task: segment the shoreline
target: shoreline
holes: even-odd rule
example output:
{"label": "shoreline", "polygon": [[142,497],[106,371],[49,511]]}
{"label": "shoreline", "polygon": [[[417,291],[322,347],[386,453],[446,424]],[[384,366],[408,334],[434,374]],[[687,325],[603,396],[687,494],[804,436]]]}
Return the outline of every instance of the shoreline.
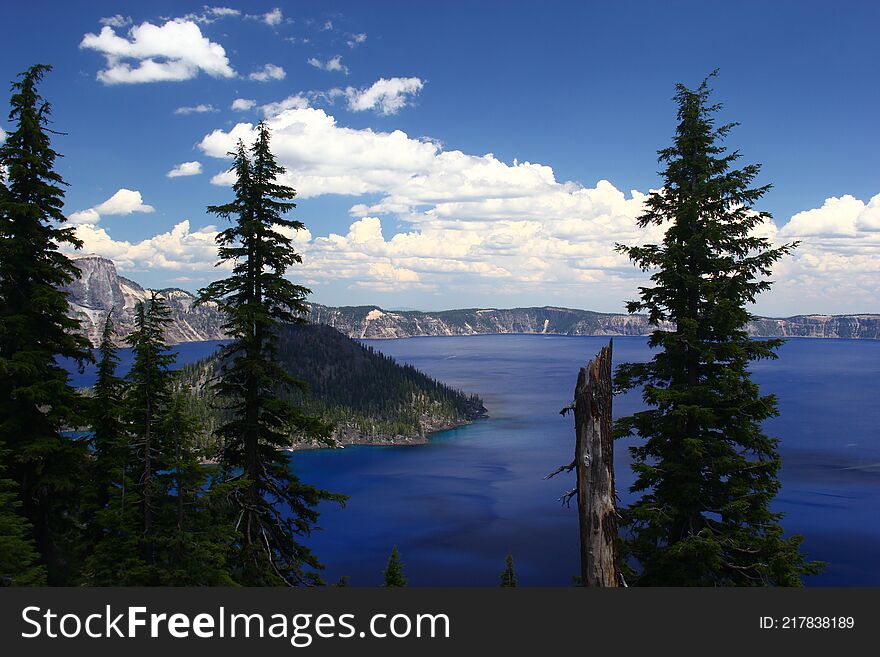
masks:
{"label": "shoreline", "polygon": [[285,451],[292,453],[300,451],[315,450],[337,450],[352,446],[413,446],[429,444],[431,437],[435,434],[471,425],[476,421],[489,418],[488,414],[476,418],[441,424],[434,428],[427,430],[416,436],[405,436],[400,434],[395,436],[381,435],[374,436],[358,433],[337,441],[337,446],[329,446],[316,441],[298,443],[285,449]]}

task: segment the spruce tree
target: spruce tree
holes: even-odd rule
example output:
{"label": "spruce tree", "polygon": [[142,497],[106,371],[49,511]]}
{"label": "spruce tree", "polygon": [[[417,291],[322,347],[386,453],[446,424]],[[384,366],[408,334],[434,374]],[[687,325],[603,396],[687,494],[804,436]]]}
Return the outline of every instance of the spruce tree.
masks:
{"label": "spruce tree", "polygon": [[659,160],[664,164],[662,189],[649,195],[639,226],[667,226],[662,244],[616,247],[644,271],[652,270],[651,284],[640,288],[640,300],[628,303],[629,312],[647,311],[651,324],[670,321],[675,329],[653,331],[648,344],[658,351],[648,363],[627,363],[617,368],[615,386],[623,391],[641,385],[647,409],[617,420],[617,436],[636,434],[642,441],[631,449],[636,480],[631,489],[642,496],[624,511],[625,553],[634,564],[637,585],[705,586],[726,585],[801,585],[801,575],[817,572],[817,564],[806,562],[800,551],[801,536],[784,537],[779,514],[769,508],[780,486],[778,440],[762,433],[761,422],[778,414],[774,395],[762,395],[748,372],[751,361],[776,358],[782,340],[751,340],[744,327],[752,317],[746,306],[770,286],[771,266],[797,245],[773,246],[755,231],[770,215],[752,208],[771,186],[752,186],[761,166],[754,164],[733,168],[740,152],[727,152],[721,143],[736,124],[716,125],[714,115],[722,106],[710,103],[709,78],[695,90],[677,85],[678,123],[672,146],[659,151]]}
{"label": "spruce tree", "polygon": [[8,475],[17,485],[23,513],[32,526],[37,549],[48,570],[49,583],[64,583],[75,566],[66,562],[63,552],[78,539],[75,521],[80,485],[85,476],[86,451],[84,442],[59,435],[64,428],[76,428],[83,422],[83,400],[68,382],[67,372],[57,363],[57,356],[83,361],[91,358],[88,341],[78,332],[79,322],[68,317],[68,301],[61,287],[77,278],[78,270],[61,249],[82,247],[62,213],[65,182],[53,167],[58,154],[50,144],[50,105],[37,93],[37,86],[50,66],[34,65],[13,84],[9,121],[15,126],[0,149],[0,169],[8,172],[0,190],[0,439],[10,451],[4,461]]}
{"label": "spruce tree", "polygon": [[276,363],[277,328],[283,323],[303,322],[309,290],[284,278],[288,269],[302,260],[283,231],[301,230],[305,225],[284,215],[294,208],[295,190],[276,181],[285,170],[277,164],[269,146],[269,128],[260,122],[251,152],[240,142],[234,157],[235,199],[228,204],[208,207],[210,213],[233,221],[233,225],[217,235],[219,261],[233,263],[232,275],[201,290],[200,302],[215,302],[227,315],[225,329],[233,340],[220,351],[222,362],[215,387],[218,396],[226,401],[231,419],[216,431],[223,444],[219,458],[225,484],[233,486],[230,501],[237,512],[235,545],[231,563],[234,578],[243,585],[319,584],[320,561],[298,540],[313,529],[319,515],[315,508],[321,500],[343,501],[344,497],[304,484],[292,473],[287,451],[293,435],[307,435],[329,442],[330,426],[318,418],[309,416],[281,396],[285,389],[306,387]]}
{"label": "spruce tree", "polygon": [[506,566],[504,571],[500,574],[500,587],[518,587],[517,579],[515,574],[514,565],[512,554],[508,554],[505,562]]}
{"label": "spruce tree", "polygon": [[397,547],[395,546],[390,555],[385,569],[383,575],[384,580],[382,586],[391,588],[398,587],[407,587],[407,581],[404,574],[402,561]]}

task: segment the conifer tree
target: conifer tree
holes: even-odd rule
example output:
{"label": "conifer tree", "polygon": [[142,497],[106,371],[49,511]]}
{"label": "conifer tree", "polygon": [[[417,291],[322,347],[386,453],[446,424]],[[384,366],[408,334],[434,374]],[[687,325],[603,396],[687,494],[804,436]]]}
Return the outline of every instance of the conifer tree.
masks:
{"label": "conifer tree", "polygon": [[283,274],[302,259],[284,232],[304,229],[303,223],[285,217],[294,207],[295,190],[276,181],[285,170],[277,164],[269,146],[269,130],[265,123],[258,124],[256,141],[249,151],[240,141],[232,169],[236,174],[235,199],[226,205],[208,207],[209,212],[233,221],[233,225],[217,235],[219,261],[233,263],[232,275],[201,290],[200,302],[216,302],[227,315],[225,329],[233,341],[221,350],[222,363],[214,390],[228,403],[231,420],[216,430],[223,443],[219,459],[227,484],[234,485],[230,500],[237,513],[235,524],[237,532],[231,564],[234,578],[243,585],[320,584],[320,562],[298,539],[311,531],[317,520],[316,506],[322,499],[342,502],[344,498],[302,483],[291,471],[287,452],[293,434],[306,434],[329,442],[330,426],[283,399],[280,393],[286,388],[305,387],[276,363],[276,328],[283,323],[302,322],[307,309],[303,301],[310,290],[287,280]]}
{"label": "conifer tree", "polygon": [[784,537],[779,514],[770,510],[770,504],[779,489],[777,440],[762,433],[761,421],[778,414],[774,395],[761,395],[747,368],[752,361],[775,358],[781,340],[751,340],[744,327],[752,317],[746,307],[770,286],[771,266],[797,245],[773,246],[754,231],[771,216],[752,208],[771,186],[752,186],[760,167],[754,164],[733,168],[740,152],[727,153],[721,143],[735,124],[716,125],[714,115],[722,106],[710,103],[709,77],[695,90],[677,85],[678,125],[672,146],[658,152],[664,166],[662,190],[650,194],[638,225],[667,225],[663,243],[617,247],[643,270],[652,270],[651,284],[640,288],[640,300],[628,303],[628,312],[647,311],[651,324],[672,321],[675,330],[654,330],[648,344],[658,350],[650,362],[622,364],[616,372],[616,386],[621,390],[642,386],[647,409],[617,421],[617,436],[636,434],[642,442],[631,449],[636,480],[631,490],[642,496],[624,512],[625,554],[636,563],[636,583],[640,585],[706,586],[723,585],[801,585],[801,575],[816,572],[817,565],[806,562],[799,549],[801,537]]}
{"label": "conifer tree", "polygon": [[108,503],[111,486],[122,477],[121,473],[127,462],[127,442],[126,429],[123,419],[123,396],[125,392],[124,382],[116,373],[119,363],[118,351],[114,342],[116,334],[111,310],[106,318],[98,351],[97,373],[91,400],[91,414],[93,465],[94,474],[91,484],[95,490],[95,504],[101,509]]}
{"label": "conifer tree", "polygon": [[[118,443],[109,440],[102,448],[111,462],[100,468],[110,479],[107,505],[96,514],[100,536],[93,554],[87,564],[87,583],[100,585],[148,585],[185,586],[234,584],[225,566],[231,521],[222,505],[205,492],[208,485],[208,472],[201,466],[195,445],[198,428],[187,410],[190,404],[183,390],[175,390],[174,373],[169,369],[175,359],[165,343],[163,329],[170,320],[168,307],[157,293],[135,306],[135,328],[127,341],[133,347],[134,363],[125,383],[124,410],[126,444],[120,448]],[[110,344],[112,329],[105,327],[101,364],[113,362],[115,352]],[[113,368],[108,365],[99,383],[110,384]],[[111,426],[110,420],[105,418],[105,427]]]}
{"label": "conifer tree", "polygon": [[515,574],[514,565],[512,554],[508,554],[506,558],[506,565],[505,569],[500,576],[500,587],[518,587],[517,579]]}
{"label": "conifer tree", "polygon": [[91,358],[88,341],[78,333],[79,322],[68,317],[68,301],[61,288],[79,275],[75,266],[61,251],[61,247],[80,248],[81,244],[63,215],[64,181],[53,167],[58,154],[50,144],[50,105],[37,93],[37,86],[50,66],[34,65],[12,85],[10,122],[15,126],[0,149],[0,169],[9,171],[0,191],[0,440],[8,448],[7,475],[17,484],[23,513],[33,527],[36,546],[47,569],[49,583],[63,583],[74,567],[63,558],[64,546],[76,541],[78,529],[74,523],[80,485],[85,476],[86,450],[83,442],[59,435],[61,430],[82,424],[83,400],[69,384],[67,372],[55,361],[58,356],[84,361]]}
{"label": "conifer tree", "polygon": [[156,292],[152,292],[148,303],[138,302],[135,309],[135,329],[127,339],[133,350],[133,364],[128,376],[128,393],[125,401],[135,458],[134,476],[138,493],[142,518],[140,526],[141,540],[141,559],[147,564],[156,565],[157,559],[155,540],[157,514],[163,491],[161,472],[168,470],[170,452],[167,437],[161,429],[165,411],[170,401],[172,374],[169,368],[176,358],[169,353],[164,338],[164,328],[170,321],[170,309]]}
{"label": "conifer tree", "polygon": [[9,456],[0,443],[0,586],[36,586],[45,584],[45,568],[38,564],[39,556],[34,546],[29,522],[20,514],[22,503],[17,499],[18,487],[12,480],[5,477],[5,467],[2,462]]}
{"label": "conifer tree", "polygon": [[395,546],[390,555],[385,569],[383,575],[384,581],[382,587],[407,587],[407,581],[404,574],[402,561],[397,547]]}

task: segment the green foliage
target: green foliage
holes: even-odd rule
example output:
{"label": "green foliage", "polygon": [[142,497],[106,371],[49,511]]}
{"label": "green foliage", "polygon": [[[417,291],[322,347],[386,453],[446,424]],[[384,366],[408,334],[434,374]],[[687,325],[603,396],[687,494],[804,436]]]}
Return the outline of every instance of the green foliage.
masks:
{"label": "green foliage", "polygon": [[3,462],[8,475],[17,485],[23,513],[32,526],[38,552],[47,568],[49,583],[65,582],[74,567],[62,554],[77,540],[78,526],[75,522],[80,484],[85,479],[86,453],[84,442],[59,436],[62,429],[79,426],[83,418],[83,400],[69,384],[66,371],[55,362],[58,356],[84,361],[90,359],[87,340],[78,333],[79,322],[67,317],[68,301],[60,288],[75,279],[78,270],[59,248],[82,246],[62,212],[65,182],[53,167],[58,154],[51,148],[49,123],[50,105],[37,93],[37,85],[50,67],[37,64],[21,75],[19,81],[13,83],[9,121],[15,126],[0,149],[0,170],[8,169],[5,179],[0,180],[0,439],[9,450]]}
{"label": "green foliage", "polygon": [[[479,397],[466,395],[431,378],[409,365],[397,364],[394,359],[356,341],[325,325],[289,325],[278,328],[277,362],[290,374],[306,384],[308,393],[297,387],[279,391],[280,398],[302,407],[305,413],[327,418],[341,431],[352,431],[365,436],[396,436],[419,437],[425,425],[436,427],[453,425],[482,416],[486,412]],[[199,392],[194,410],[209,426],[228,419],[230,414],[221,412],[223,402],[217,400],[207,383],[215,374],[220,359],[213,358],[184,367],[180,381]],[[289,435],[288,445],[302,436]]]}
{"label": "green foliage", "polygon": [[761,167],[753,164],[734,169],[739,152],[727,153],[720,144],[735,124],[716,126],[713,116],[721,106],[709,103],[708,77],[696,90],[677,85],[678,125],[672,146],[658,152],[664,165],[662,190],[649,195],[646,213],[639,218],[639,226],[668,225],[662,244],[617,247],[643,270],[652,270],[652,285],[640,288],[640,300],[628,303],[629,312],[647,311],[652,324],[666,319],[677,325],[674,331],[654,330],[648,344],[660,349],[650,362],[618,366],[615,383],[621,391],[641,386],[648,409],[616,421],[617,436],[638,435],[643,442],[631,449],[636,480],[631,490],[643,496],[624,512],[625,554],[637,564],[636,585],[801,585],[801,576],[818,570],[799,553],[800,537],[784,538],[779,513],[770,512],[769,505],[779,489],[777,440],[763,434],[760,422],[777,414],[775,396],[761,395],[747,368],[752,360],[775,358],[781,340],[753,341],[743,327],[752,317],[745,307],[770,286],[771,265],[789,252],[796,244],[772,248],[767,239],[756,236],[756,229],[771,216],[752,208],[770,186],[751,186]]}
{"label": "green foliage", "polygon": [[401,561],[399,551],[395,545],[390,555],[385,569],[383,575],[384,581],[382,587],[407,587],[407,581],[404,574],[403,565]]}
{"label": "green foliage", "polygon": [[[168,322],[168,308],[156,292],[148,302],[136,305],[134,330],[127,340],[133,346],[134,363],[125,383],[121,412],[125,424],[112,424],[124,428],[124,444],[118,437],[102,443],[97,441],[99,420],[109,427],[112,419],[97,413],[95,419],[95,471],[109,476],[105,504],[99,505],[95,523],[99,537],[87,565],[86,582],[99,585],[150,585],[183,586],[234,584],[226,569],[226,555],[231,539],[231,516],[224,497],[232,491],[222,487],[207,493],[209,473],[202,465],[193,439],[201,431],[187,411],[189,405],[184,391],[175,389],[175,377],[169,369],[175,358],[164,343],[163,328]],[[98,392],[98,384],[113,391],[123,383],[112,379],[115,356],[111,346],[102,347],[101,365],[107,365],[103,380],[100,371],[94,399],[110,393]],[[105,341],[111,338],[111,329],[105,329]]]}
{"label": "green foliage", "polygon": [[514,565],[512,554],[507,554],[505,564],[505,569],[500,576],[500,587],[517,587],[518,585],[517,579],[515,574]]}
{"label": "green foliage", "polygon": [[250,151],[240,142],[234,157],[235,199],[226,205],[208,207],[209,212],[233,221],[232,226],[217,235],[219,260],[233,264],[232,274],[200,291],[200,302],[215,301],[227,316],[226,330],[233,340],[221,351],[221,365],[214,388],[217,396],[226,402],[229,419],[215,431],[221,441],[219,481],[234,486],[229,500],[236,512],[236,537],[230,564],[235,580],[245,585],[320,584],[320,562],[298,539],[310,533],[318,518],[316,507],[323,500],[344,501],[344,497],[304,484],[291,471],[286,449],[291,433],[302,433],[320,441],[329,441],[331,425],[281,397],[283,389],[304,388],[304,383],[290,376],[276,360],[278,324],[300,322],[306,311],[304,300],[309,290],[284,278],[288,269],[302,260],[283,231],[299,231],[304,225],[285,216],[294,206],[295,190],[276,181],[285,170],[277,164],[269,146],[270,133],[265,123],[258,124],[256,141]]}
{"label": "green foliage", "polygon": [[18,487],[12,480],[5,478],[5,467],[2,462],[9,456],[7,451],[0,443],[0,586],[33,586],[45,584],[45,568],[39,565],[39,557],[30,534],[31,528],[30,524],[20,513],[22,504],[17,498]]}

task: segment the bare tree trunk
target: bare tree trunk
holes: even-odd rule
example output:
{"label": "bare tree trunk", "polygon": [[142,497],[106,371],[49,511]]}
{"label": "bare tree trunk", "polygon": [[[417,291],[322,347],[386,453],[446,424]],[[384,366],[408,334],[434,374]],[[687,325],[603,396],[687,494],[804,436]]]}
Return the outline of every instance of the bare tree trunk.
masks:
{"label": "bare tree trunk", "polygon": [[576,430],[575,466],[577,478],[577,498],[579,518],[581,554],[581,577],[583,586],[616,587],[620,584],[617,545],[618,528],[614,477],[612,421],[612,341],[588,365],[580,370],[575,391],[574,411]]}

